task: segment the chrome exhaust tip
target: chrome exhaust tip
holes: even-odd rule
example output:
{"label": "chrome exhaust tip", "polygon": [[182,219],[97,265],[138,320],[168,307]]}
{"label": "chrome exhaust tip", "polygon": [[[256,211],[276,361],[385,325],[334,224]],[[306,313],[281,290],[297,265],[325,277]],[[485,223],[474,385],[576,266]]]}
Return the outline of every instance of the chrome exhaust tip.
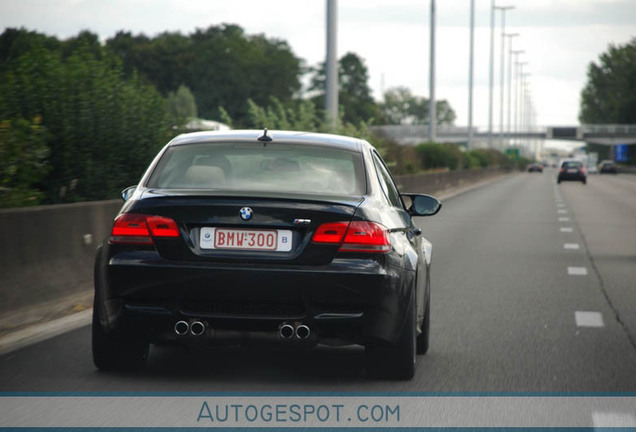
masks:
{"label": "chrome exhaust tip", "polygon": [[174,329],[175,333],[180,336],[187,334],[188,331],[190,327],[187,321],[179,321],[175,324]]}
{"label": "chrome exhaust tip", "polygon": [[279,331],[280,337],[283,339],[290,339],[294,334],[294,328],[289,324],[284,324],[280,326]]}
{"label": "chrome exhaust tip", "polygon": [[297,338],[300,339],[308,339],[311,333],[310,328],[306,325],[302,324],[297,327],[296,326],[295,333]]}
{"label": "chrome exhaust tip", "polygon": [[190,328],[191,334],[195,336],[199,336],[203,334],[205,332],[206,328],[204,324],[199,321],[195,321],[191,324]]}

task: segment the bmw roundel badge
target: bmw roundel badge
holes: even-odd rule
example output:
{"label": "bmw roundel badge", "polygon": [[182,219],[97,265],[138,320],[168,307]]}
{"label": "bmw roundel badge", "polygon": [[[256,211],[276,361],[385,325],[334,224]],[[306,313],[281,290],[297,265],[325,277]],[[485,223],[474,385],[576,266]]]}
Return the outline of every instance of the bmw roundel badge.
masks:
{"label": "bmw roundel badge", "polygon": [[253,210],[249,207],[242,207],[239,212],[241,219],[247,221],[251,219],[253,214]]}

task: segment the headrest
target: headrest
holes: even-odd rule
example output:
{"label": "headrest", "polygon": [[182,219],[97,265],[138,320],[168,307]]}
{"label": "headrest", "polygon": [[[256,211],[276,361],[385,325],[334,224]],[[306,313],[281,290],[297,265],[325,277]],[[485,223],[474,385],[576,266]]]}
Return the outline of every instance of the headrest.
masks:
{"label": "headrest", "polygon": [[225,173],[221,168],[213,166],[199,165],[190,166],[186,172],[185,177],[190,186],[200,188],[217,188],[223,186],[225,183]]}

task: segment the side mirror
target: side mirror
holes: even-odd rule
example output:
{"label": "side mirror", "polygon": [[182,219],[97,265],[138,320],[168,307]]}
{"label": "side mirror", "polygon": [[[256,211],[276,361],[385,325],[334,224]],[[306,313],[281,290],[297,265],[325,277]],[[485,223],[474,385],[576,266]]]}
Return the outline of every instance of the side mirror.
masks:
{"label": "side mirror", "polygon": [[410,207],[408,209],[409,214],[413,216],[432,216],[436,214],[440,211],[442,204],[439,200],[434,197],[429,195],[411,194],[403,194],[402,197],[406,197],[410,199],[411,203]]}
{"label": "side mirror", "polygon": [[121,192],[121,197],[124,202],[128,201],[136,191],[137,185],[133,185],[135,186],[131,186],[125,189]]}

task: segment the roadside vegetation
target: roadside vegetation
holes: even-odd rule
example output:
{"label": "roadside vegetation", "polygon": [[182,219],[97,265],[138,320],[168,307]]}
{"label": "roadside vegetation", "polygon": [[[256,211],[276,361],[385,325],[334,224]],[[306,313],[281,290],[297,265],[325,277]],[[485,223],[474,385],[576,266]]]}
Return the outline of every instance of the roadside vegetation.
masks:
{"label": "roadside vegetation", "polygon": [[[327,129],[324,120],[324,64],[309,66],[295,56],[286,42],[261,35],[248,35],[237,25],[222,25],[198,30],[188,35],[168,32],[152,37],[122,31],[102,43],[95,34],[85,31],[70,39],[62,40],[24,29],[6,29],[0,36],[0,208],[108,199],[118,196],[120,190],[136,182],[159,149],[172,137],[187,130],[187,123],[196,118],[216,120],[237,128],[292,129],[345,134],[369,140],[380,150],[395,174],[408,174],[426,170],[479,168],[493,165],[510,166],[514,162],[498,152],[483,150],[463,151],[461,146],[427,143],[413,147],[401,146],[383,137],[372,135],[369,126],[387,124],[426,124],[428,120],[428,100],[414,95],[404,87],[388,89],[381,104],[375,101],[368,85],[368,72],[363,60],[354,53],[346,53],[339,61],[340,105],[338,126],[335,130]],[[452,125],[456,115],[447,101],[437,101],[437,125]]]}
{"label": "roadside vegetation", "polygon": [[[598,62],[589,63],[587,74],[587,82],[581,93],[581,105],[579,119],[583,124],[636,124],[636,37],[628,43],[623,45],[610,44],[607,50],[599,56]],[[610,146],[588,144],[587,151],[599,154],[599,160],[610,158]],[[627,163],[636,166],[636,146],[632,144]]]}

